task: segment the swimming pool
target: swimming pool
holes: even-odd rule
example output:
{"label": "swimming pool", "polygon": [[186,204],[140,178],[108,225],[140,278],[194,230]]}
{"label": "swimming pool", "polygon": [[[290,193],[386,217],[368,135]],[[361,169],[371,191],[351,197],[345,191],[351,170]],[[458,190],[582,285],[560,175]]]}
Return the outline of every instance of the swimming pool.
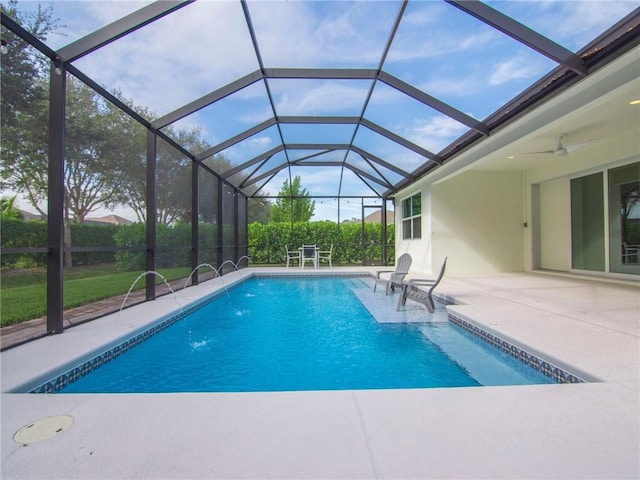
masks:
{"label": "swimming pool", "polygon": [[[63,393],[130,393],[260,391],[452,387],[533,383],[554,383],[551,379],[492,347],[457,326],[447,323],[424,324],[378,323],[363,304],[363,295],[374,295],[369,284],[361,278],[331,278],[325,276],[297,278],[251,278],[215,298],[132,348],[128,348],[128,342],[56,379],[54,386],[34,391],[59,391]],[[442,305],[435,314],[447,315]],[[376,299],[384,298],[384,294],[378,291]]]}

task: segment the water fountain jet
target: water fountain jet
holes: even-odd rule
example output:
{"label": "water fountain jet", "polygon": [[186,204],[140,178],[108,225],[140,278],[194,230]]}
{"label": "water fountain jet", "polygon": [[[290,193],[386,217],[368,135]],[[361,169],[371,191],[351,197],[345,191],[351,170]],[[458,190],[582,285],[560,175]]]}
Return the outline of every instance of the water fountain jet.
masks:
{"label": "water fountain jet", "polygon": [[183,288],[184,289],[186,288],[189,282],[192,278],[192,277],[197,270],[202,267],[208,267],[213,271],[216,273],[216,277],[221,276],[220,271],[211,265],[212,264],[206,263],[202,263],[195,267],[188,277]]}
{"label": "water fountain jet", "polygon": [[152,270],[146,271],[140,274],[134,281],[128,291],[119,310],[119,314],[120,314],[127,300],[133,289],[139,280],[145,275],[152,274],[161,278],[166,286],[168,287],[171,292],[173,296],[174,300],[179,307],[181,306],[176,297],[175,292],[167,280],[165,276],[158,272]]}

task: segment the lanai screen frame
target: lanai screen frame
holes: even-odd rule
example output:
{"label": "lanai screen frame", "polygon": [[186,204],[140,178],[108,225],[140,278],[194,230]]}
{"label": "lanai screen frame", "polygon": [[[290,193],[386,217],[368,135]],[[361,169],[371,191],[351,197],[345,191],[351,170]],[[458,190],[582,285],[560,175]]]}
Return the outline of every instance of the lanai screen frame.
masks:
{"label": "lanai screen frame", "polygon": [[[268,68],[264,65],[246,0],[240,0],[259,66],[257,70],[152,121],[147,120],[73,65],[75,61],[112,42],[192,3],[188,0],[154,2],[56,51],[39,40],[3,13],[2,24],[51,60],[50,86],[49,191],[47,249],[29,249],[29,253],[47,253],[47,333],[63,332],[63,198],[64,138],[65,132],[66,72],[71,74],[140,123],[147,131],[147,187],[146,270],[155,270],[156,235],[155,170],[157,140],[161,139],[192,160],[192,267],[198,267],[198,178],[202,169],[217,180],[219,193],[226,187],[234,191],[235,238],[247,238],[247,224],[238,225],[238,216],[247,219],[247,198],[258,196],[261,187],[249,194],[247,188],[275,175],[282,169],[294,166],[339,167],[351,170],[375,195],[360,198],[377,198],[383,202],[383,215],[388,200],[396,193],[538,105],[589,75],[638,44],[640,7],[575,54],[487,5],[477,1],[445,0],[451,5],[518,41],[557,63],[558,67],[484,120],[479,121],[384,71],[383,66],[408,2],[403,0],[376,69],[316,68]],[[265,82],[273,114],[271,118],[224,141],[204,152],[191,153],[163,132],[163,128],[215,102],[256,82]],[[364,114],[376,82],[381,82],[401,93],[428,106],[468,127],[468,131],[437,154],[429,151],[367,119]],[[267,82],[271,79],[366,79],[372,82],[360,116],[278,116]],[[207,158],[271,126],[278,128],[282,144],[225,172],[216,172],[203,163]],[[356,132],[362,126],[408,149],[424,158],[424,163],[412,172],[405,171],[354,144]],[[357,126],[349,144],[333,143],[285,144],[280,124],[351,124]],[[248,176],[237,186],[228,181],[233,175],[280,151],[284,151],[287,160],[268,175]],[[287,152],[296,149],[338,150],[346,152],[342,162],[316,161],[290,161]],[[382,166],[400,175],[401,181],[391,183],[382,175],[376,177],[346,162],[348,151],[357,154],[373,167]],[[149,274],[146,281],[146,300],[154,300],[156,295],[154,279]],[[235,243],[236,259],[247,254],[247,246]],[[372,183],[386,188],[382,195],[371,187]],[[218,259],[222,261],[223,242],[220,237]],[[224,207],[222,199],[217,206],[220,219]],[[336,199],[342,198],[340,185]],[[197,271],[192,281],[198,282]],[[383,217],[383,230],[387,223]]]}

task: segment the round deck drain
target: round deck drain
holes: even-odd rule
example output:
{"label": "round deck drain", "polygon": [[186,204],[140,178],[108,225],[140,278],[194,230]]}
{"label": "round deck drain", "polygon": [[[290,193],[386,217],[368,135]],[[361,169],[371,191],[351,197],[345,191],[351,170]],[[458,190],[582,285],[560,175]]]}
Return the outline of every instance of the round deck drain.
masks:
{"label": "round deck drain", "polygon": [[66,415],[60,415],[45,418],[26,425],[16,432],[13,438],[15,442],[26,445],[40,441],[45,440],[58,434],[69,428],[73,423],[73,417]]}

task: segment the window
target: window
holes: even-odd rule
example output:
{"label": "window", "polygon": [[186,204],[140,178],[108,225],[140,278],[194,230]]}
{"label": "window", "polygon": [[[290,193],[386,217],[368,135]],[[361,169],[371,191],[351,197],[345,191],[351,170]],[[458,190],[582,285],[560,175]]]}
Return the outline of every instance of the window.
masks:
{"label": "window", "polygon": [[421,194],[419,193],[402,201],[402,225],[403,239],[416,239],[421,238]]}

